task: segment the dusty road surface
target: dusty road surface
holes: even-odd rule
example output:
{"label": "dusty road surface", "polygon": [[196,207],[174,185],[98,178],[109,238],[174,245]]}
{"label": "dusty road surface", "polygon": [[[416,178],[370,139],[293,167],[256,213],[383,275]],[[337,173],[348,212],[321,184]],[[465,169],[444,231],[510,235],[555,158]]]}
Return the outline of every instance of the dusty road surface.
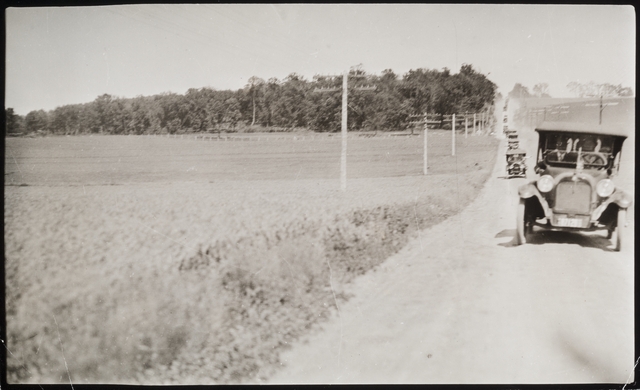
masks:
{"label": "dusty road surface", "polygon": [[[504,162],[500,157],[492,176],[478,198],[461,213],[434,227],[423,231],[417,239],[373,271],[357,279],[348,290],[353,295],[322,328],[283,355],[283,369],[270,379],[269,383],[357,383],[496,384],[563,383],[623,383],[633,379],[634,352],[633,289],[633,212],[628,215],[629,225],[623,236],[627,244],[620,253],[612,252],[602,232],[580,235],[547,231],[523,246],[512,246],[516,217],[517,189],[526,179],[504,179]],[[535,148],[531,140],[523,140],[527,149]]]}

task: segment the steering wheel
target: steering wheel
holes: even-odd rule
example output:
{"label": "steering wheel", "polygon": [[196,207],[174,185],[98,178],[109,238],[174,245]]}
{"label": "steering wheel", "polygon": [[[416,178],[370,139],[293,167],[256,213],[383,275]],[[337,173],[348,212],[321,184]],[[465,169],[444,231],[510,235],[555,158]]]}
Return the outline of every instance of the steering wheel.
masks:
{"label": "steering wheel", "polygon": [[604,154],[595,152],[583,152],[582,157],[582,159],[583,163],[591,165],[599,165],[603,166],[607,164],[607,158]]}

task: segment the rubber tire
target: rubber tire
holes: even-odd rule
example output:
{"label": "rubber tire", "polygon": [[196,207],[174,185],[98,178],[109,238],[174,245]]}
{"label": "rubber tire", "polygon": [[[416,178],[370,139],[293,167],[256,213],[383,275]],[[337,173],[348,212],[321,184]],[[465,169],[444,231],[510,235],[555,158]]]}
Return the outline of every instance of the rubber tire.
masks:
{"label": "rubber tire", "polygon": [[617,252],[621,251],[623,242],[622,233],[625,227],[626,221],[626,209],[619,208],[617,218],[617,225],[614,231],[612,239],[613,250]]}
{"label": "rubber tire", "polygon": [[535,221],[530,220],[528,223],[525,219],[525,238],[533,234],[534,222]]}
{"label": "rubber tire", "polygon": [[515,245],[519,245],[526,244],[525,218],[525,203],[524,199],[520,199],[517,208],[516,228]]}

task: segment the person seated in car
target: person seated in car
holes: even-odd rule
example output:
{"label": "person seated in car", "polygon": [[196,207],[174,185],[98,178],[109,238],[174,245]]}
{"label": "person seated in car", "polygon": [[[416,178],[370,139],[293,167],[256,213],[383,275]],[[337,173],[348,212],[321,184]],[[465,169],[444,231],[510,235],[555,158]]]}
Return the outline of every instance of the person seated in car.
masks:
{"label": "person seated in car", "polygon": [[577,154],[576,154],[574,149],[572,149],[578,145],[579,139],[575,139],[569,138],[567,141],[565,150],[560,157],[560,161],[572,163],[577,161]]}
{"label": "person seated in car", "polygon": [[583,138],[582,147],[582,151],[585,152],[594,152],[596,148],[596,143],[593,136],[587,136]]}
{"label": "person seated in car", "polygon": [[563,160],[564,154],[563,152],[560,152],[563,143],[561,137],[557,137],[555,145],[555,149],[549,148],[545,153],[545,157],[547,161],[552,162],[559,162]]}

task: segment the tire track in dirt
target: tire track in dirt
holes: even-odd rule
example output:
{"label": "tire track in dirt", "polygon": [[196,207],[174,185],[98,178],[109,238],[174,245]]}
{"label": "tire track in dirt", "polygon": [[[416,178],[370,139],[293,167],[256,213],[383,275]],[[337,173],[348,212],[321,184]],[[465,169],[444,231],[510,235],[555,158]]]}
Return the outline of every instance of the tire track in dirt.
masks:
{"label": "tire track in dirt", "polygon": [[512,246],[517,200],[517,188],[525,179],[504,180],[504,163],[501,152],[492,175],[476,200],[459,214],[434,227],[425,230],[401,251],[367,274],[355,280],[347,291],[355,295],[347,302],[340,304],[340,318],[336,315],[318,331],[282,355],[283,368],[268,383],[475,383],[621,383],[627,381],[633,369],[633,220],[625,233],[627,246],[619,253],[609,251],[602,234],[576,235],[559,232],[540,235],[530,245]]}

